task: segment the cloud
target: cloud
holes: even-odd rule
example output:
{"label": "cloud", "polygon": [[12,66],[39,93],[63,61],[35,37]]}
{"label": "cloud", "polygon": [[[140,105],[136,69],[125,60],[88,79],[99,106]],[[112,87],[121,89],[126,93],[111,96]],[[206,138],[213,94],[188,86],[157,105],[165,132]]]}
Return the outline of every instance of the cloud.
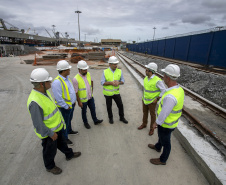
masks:
{"label": "cloud", "polygon": [[183,18],[182,17],[182,21],[183,23],[198,24],[202,24],[207,22],[211,20],[211,17],[210,16],[202,15],[189,15],[191,16],[187,16]]}
{"label": "cloud", "polygon": [[167,27],[162,27],[163,30],[170,29]]}
{"label": "cloud", "polygon": [[179,24],[175,23],[171,23],[168,25],[173,26],[177,26]]}

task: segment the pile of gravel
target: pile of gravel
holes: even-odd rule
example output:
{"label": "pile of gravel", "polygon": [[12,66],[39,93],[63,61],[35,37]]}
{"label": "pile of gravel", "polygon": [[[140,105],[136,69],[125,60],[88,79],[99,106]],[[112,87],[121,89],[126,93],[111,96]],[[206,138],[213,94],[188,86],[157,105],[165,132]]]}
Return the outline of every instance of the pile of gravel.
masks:
{"label": "pile of gravel", "polygon": [[[195,69],[189,66],[183,65],[178,64],[181,70],[181,76],[178,80],[178,83],[203,97],[216,104],[224,108],[226,108],[226,76],[224,75],[216,75],[208,73],[203,72]],[[158,72],[162,74],[160,70],[166,67],[170,62],[162,60],[157,59],[153,59],[137,55],[130,53],[123,53],[126,55],[140,62],[145,65],[146,65],[151,62],[155,62],[158,66]]]}

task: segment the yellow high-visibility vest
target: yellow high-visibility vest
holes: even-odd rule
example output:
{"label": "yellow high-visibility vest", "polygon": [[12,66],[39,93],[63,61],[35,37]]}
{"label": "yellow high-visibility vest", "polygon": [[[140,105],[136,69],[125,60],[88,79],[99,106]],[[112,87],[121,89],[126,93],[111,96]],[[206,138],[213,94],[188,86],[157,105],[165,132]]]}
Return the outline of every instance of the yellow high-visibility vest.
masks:
{"label": "yellow high-visibility vest", "polygon": [[156,87],[157,82],[162,80],[159,77],[155,76],[151,79],[149,81],[147,75],[144,80],[144,92],[142,98],[145,105],[147,105],[151,103],[158,97],[159,97],[160,93],[160,89]]}
{"label": "yellow high-visibility vest", "polygon": [[[81,74],[77,74],[74,78],[76,78],[76,79],[78,83],[78,95],[81,102],[83,102],[83,103],[88,101],[87,88],[85,82],[81,76],[79,75]],[[91,89],[91,93],[92,93],[91,78],[91,76],[89,72],[87,72],[86,77]],[[93,97],[93,94],[92,95]]]}
{"label": "yellow high-visibility vest", "polygon": [[[113,74],[113,72],[112,72],[110,68],[109,68],[105,70],[104,69],[104,73],[106,81],[107,82],[118,81],[121,79],[121,70],[117,68],[116,69]],[[113,96],[115,94],[119,94],[119,85],[116,87],[112,85],[107,85],[105,86],[104,84],[103,89],[103,94],[107,96]]]}
{"label": "yellow high-visibility vest", "polygon": [[[51,95],[47,89],[46,93],[47,92],[48,97],[47,97],[43,94],[40,92],[33,89],[30,94],[27,103],[27,108],[30,114],[29,106],[32,101],[36,102],[42,109],[43,110],[44,118],[43,123],[50,129],[54,132],[56,132],[60,131],[63,127],[64,126],[66,127],[64,120],[59,110],[51,96]],[[40,139],[46,138],[49,136],[43,136],[35,131],[37,130],[35,128],[34,130],[36,134]]]}
{"label": "yellow high-visibility vest", "polygon": [[[72,104],[69,92],[69,89],[65,81],[58,75],[54,80],[59,80],[61,83],[62,93],[62,97],[67,105],[71,108],[72,108]],[[54,102],[56,103],[58,107],[62,107],[61,106],[57,104],[57,101]],[[68,78],[70,82],[71,83],[72,83],[70,79]]]}
{"label": "yellow high-visibility vest", "polygon": [[182,110],[184,102],[184,90],[180,87],[167,91],[166,91],[162,97],[161,101],[158,108],[157,115],[157,117],[160,113],[162,109],[163,104],[163,100],[166,95],[170,94],[174,96],[176,98],[177,102],[177,103],[173,108],[171,112],[168,116],[164,121],[164,122],[161,126],[165,128],[176,128],[178,124],[180,118],[182,114]]}

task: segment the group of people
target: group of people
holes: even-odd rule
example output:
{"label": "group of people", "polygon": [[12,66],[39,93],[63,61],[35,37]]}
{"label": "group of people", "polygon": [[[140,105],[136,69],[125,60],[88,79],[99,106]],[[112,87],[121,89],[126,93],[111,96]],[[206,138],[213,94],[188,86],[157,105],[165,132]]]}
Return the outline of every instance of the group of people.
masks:
{"label": "group of people", "polygon": [[[67,160],[79,157],[82,152],[75,152],[67,145],[74,145],[68,136],[70,134],[75,135],[79,132],[72,130],[71,122],[73,117],[74,108],[77,100],[78,105],[81,109],[82,120],[86,129],[92,128],[88,122],[86,114],[88,105],[90,110],[92,119],[95,125],[102,124],[103,120],[97,119],[93,94],[93,82],[90,73],[86,71],[90,68],[84,60],[78,61],[77,67],[79,72],[71,81],[69,77],[71,67],[67,61],[62,60],[57,63],[57,70],[59,74],[54,80],[51,86],[52,79],[46,69],[42,68],[35,69],[31,72],[30,80],[34,87],[29,96],[27,103],[27,107],[31,117],[36,135],[42,140],[44,165],[47,171],[55,174],[59,174],[63,171],[55,165],[54,159],[58,148],[65,155]],[[146,66],[146,76],[144,80],[144,92],[142,97],[143,111],[143,123],[138,127],[139,131],[147,126],[148,114],[150,110],[151,120],[149,135],[153,135],[156,128],[158,128],[159,141],[154,145],[149,143],[148,147],[160,152],[163,146],[163,152],[159,158],[155,159],[150,159],[151,163],[157,165],[165,165],[170,153],[171,148],[171,144],[170,140],[172,131],[177,127],[179,118],[181,117],[184,98],[184,90],[175,82],[180,75],[180,69],[177,65],[171,64],[161,71],[165,72],[163,80],[168,87],[167,89],[161,79],[155,75],[158,66],[154,63],[151,63]],[[119,60],[114,55],[108,59],[109,68],[103,71],[101,79],[101,84],[103,87],[103,93],[106,100],[106,105],[110,124],[114,123],[112,108],[112,98],[118,106],[120,121],[128,125],[128,121],[124,118],[124,110],[122,101],[119,90],[119,85],[123,85],[125,81],[122,71],[118,67]],[[157,120],[155,110],[157,102],[161,98],[157,113]],[[55,102],[48,90],[52,86]]]}

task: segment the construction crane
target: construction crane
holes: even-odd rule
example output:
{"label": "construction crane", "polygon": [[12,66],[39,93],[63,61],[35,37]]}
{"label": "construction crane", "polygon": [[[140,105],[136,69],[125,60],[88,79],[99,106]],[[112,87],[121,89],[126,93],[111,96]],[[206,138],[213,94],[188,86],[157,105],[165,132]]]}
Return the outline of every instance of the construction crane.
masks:
{"label": "construction crane", "polygon": [[[11,31],[20,31],[18,30],[20,29],[15,26],[0,18],[0,22],[2,26],[0,26],[0,28],[3,28],[4,30]],[[5,23],[9,24],[11,26],[10,29],[7,28],[5,24]]]}
{"label": "construction crane", "polygon": [[62,33],[61,32],[62,38],[65,38]]}
{"label": "construction crane", "polygon": [[52,37],[48,31],[49,30],[45,29],[48,34],[50,37],[51,39]]}
{"label": "construction crane", "polygon": [[30,29],[29,27],[28,29],[25,33],[25,34],[29,34],[28,33]]}

